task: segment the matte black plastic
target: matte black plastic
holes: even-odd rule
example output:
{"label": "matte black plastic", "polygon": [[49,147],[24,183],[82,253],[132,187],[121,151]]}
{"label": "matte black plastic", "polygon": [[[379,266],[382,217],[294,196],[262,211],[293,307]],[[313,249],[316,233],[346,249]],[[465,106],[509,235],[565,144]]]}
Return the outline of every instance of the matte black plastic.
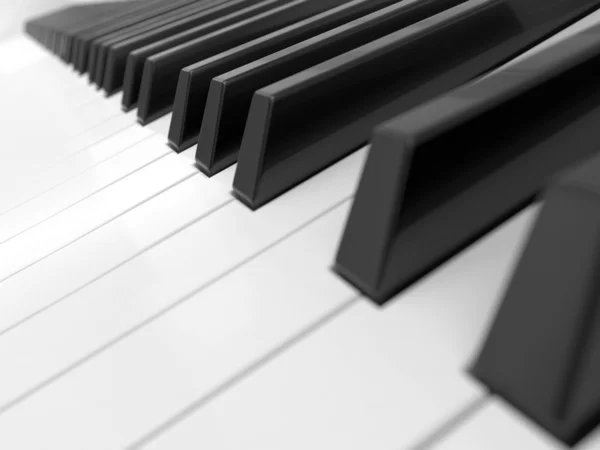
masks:
{"label": "matte black plastic", "polygon": [[[471,0],[449,10],[266,87],[256,92],[253,101],[260,104],[250,109],[250,114],[242,142],[234,183],[234,190],[240,200],[255,209],[367,143],[374,126],[419,104],[458,86],[506,61],[593,10],[600,2],[596,0],[581,0],[566,4],[560,0],[553,3],[545,2],[541,9],[536,1],[516,0],[512,2]],[[263,114],[260,118],[251,118],[253,114]]]}
{"label": "matte black plastic", "polygon": [[90,55],[88,61],[87,71],[89,80],[99,86],[101,85],[108,53],[108,47],[123,40],[130,38],[177,20],[187,14],[193,14],[194,11],[202,7],[207,0],[187,0],[168,11],[162,14],[152,17],[99,38],[90,43]]}
{"label": "matte black plastic", "polygon": [[600,96],[595,75],[600,67],[600,26],[591,33],[579,34],[521,61],[418,107],[377,128],[339,249],[335,270],[378,304],[382,303],[489,231],[529,203],[554,175],[567,167],[594,154],[600,141]]}
{"label": "matte black plastic", "polygon": [[156,17],[180,6],[185,3],[190,3],[192,0],[163,0],[153,1],[151,0],[147,6],[128,14],[124,15],[91,28],[81,33],[77,36],[79,52],[77,58],[74,62],[75,68],[81,73],[87,71],[88,65],[89,48],[91,43],[96,39],[100,38],[112,32],[123,29],[149,19]]}
{"label": "matte black plastic", "polygon": [[[312,38],[291,46],[217,77],[212,80],[203,113],[198,114],[196,108],[190,105],[194,90],[192,86],[201,73],[197,75],[188,73],[189,68],[184,69],[180,77],[169,137],[170,145],[176,147],[176,139],[182,140],[177,149],[181,151],[198,140],[196,159],[198,167],[207,175],[213,175],[236,161],[243,135],[245,124],[253,94],[256,90],[388,34],[462,2],[464,0],[422,0],[418,2],[400,2],[367,15]],[[184,90],[186,84],[191,86]]]}
{"label": "matte black plastic", "polygon": [[558,439],[569,445],[574,445],[600,423],[600,157],[596,156],[560,179],[548,189],[543,197],[543,206],[482,349],[471,372],[495,394],[501,396]]}
{"label": "matte black plastic", "polygon": [[137,106],[145,62],[149,57],[174,48],[218,30],[239,21],[268,10],[276,0],[271,0],[250,3],[246,0],[236,0],[217,7],[211,12],[217,16],[211,21],[170,37],[133,51],[128,55],[124,74],[122,106],[126,112]]}
{"label": "matte black plastic", "polygon": [[145,63],[138,105],[138,119],[141,123],[145,124],[169,112],[173,105],[179,73],[186,66],[202,60],[256,38],[344,3],[349,0],[279,0],[272,10],[260,14],[170,50],[148,58]]}
{"label": "matte black plastic", "polygon": [[[125,74],[125,68],[129,54],[135,50],[173,36],[190,29],[206,23],[227,12],[242,8],[242,4],[252,4],[249,0],[233,2],[226,0],[213,0],[203,2],[195,7],[193,12],[188,12],[185,17],[166,24],[158,25],[150,30],[120,41],[106,48],[104,74],[98,80],[106,92],[110,94],[122,88]],[[223,6],[222,11],[214,11],[217,6]]]}

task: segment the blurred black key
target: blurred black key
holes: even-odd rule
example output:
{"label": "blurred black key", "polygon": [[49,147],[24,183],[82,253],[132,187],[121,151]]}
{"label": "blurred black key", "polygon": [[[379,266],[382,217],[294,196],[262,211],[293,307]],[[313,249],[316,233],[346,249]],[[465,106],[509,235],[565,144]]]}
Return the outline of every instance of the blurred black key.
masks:
{"label": "blurred black key", "polygon": [[[228,5],[216,6],[214,12],[219,17],[212,21],[133,51],[128,55],[124,75],[122,104],[123,110],[128,111],[137,106],[145,62],[147,58],[186,43],[220,29],[270,9],[277,0],[265,0],[249,4],[247,0],[237,0],[226,3]],[[233,7],[233,12],[229,9]]]}
{"label": "blurred black key", "polygon": [[134,0],[125,2],[128,6],[127,8],[115,13],[106,15],[102,15],[87,23],[82,23],[68,30],[68,33],[72,41],[71,51],[67,56],[67,62],[72,63],[75,67],[80,54],[82,38],[89,34],[102,29],[104,27],[111,26],[120,20],[132,17],[137,14],[155,7],[160,3],[164,3],[168,0]]}
{"label": "blurred black key", "polygon": [[178,6],[171,9],[165,12],[134,24],[120,29],[91,42],[87,70],[90,81],[99,85],[104,72],[104,67],[106,60],[106,52],[101,53],[104,44],[108,42],[117,42],[121,39],[136,35],[145,31],[151,30],[163,23],[167,23],[185,13],[189,13],[203,4],[207,0],[186,0]]}
{"label": "blurred black key", "polygon": [[235,12],[252,5],[253,1],[245,0],[230,1],[224,2],[221,0],[208,3],[199,11],[185,18],[141,34],[113,45],[108,51],[103,87],[108,93],[115,91],[123,86],[125,70],[129,54],[136,50],[174,36],[179,37],[180,33],[201,27],[213,20]]}
{"label": "blurred black key", "polygon": [[596,73],[600,67],[600,26],[591,33],[582,33],[412,110],[376,129],[371,148],[337,256],[335,270],[377,303],[382,303],[489,231],[529,203],[550,178],[565,168],[596,153],[600,139],[600,91],[597,87]]}
{"label": "blurred black key", "polygon": [[[212,175],[234,163],[240,147],[252,96],[256,90],[274,82],[376,39],[458,4],[464,0],[424,0],[417,2],[400,2],[305,41],[284,49],[213,79],[210,85],[210,92],[201,97],[202,103],[196,106],[191,104],[196,80],[204,73],[200,70],[191,71],[194,65],[182,70],[169,136],[170,144],[182,150],[198,140],[196,159],[198,167],[207,175]],[[180,92],[180,87],[187,88],[185,94]]]}
{"label": "blurred black key", "polygon": [[96,39],[90,43],[90,56],[88,76],[92,82],[96,82],[98,67],[100,63],[104,66],[106,55],[106,46],[120,41],[152,29],[158,26],[162,23],[177,19],[198,7],[199,1],[196,1],[175,9],[166,13],[118,30]]}
{"label": "blurred black key", "polygon": [[74,66],[80,73],[87,72],[89,59],[89,48],[91,43],[95,40],[109,33],[125,28],[161,15],[185,4],[190,3],[195,0],[161,0],[157,1],[151,0],[147,6],[137,9],[133,12],[123,15],[85,30],[78,34],[75,38],[78,45],[78,52],[76,60],[74,62]]}
{"label": "blurred black key", "polygon": [[71,52],[68,56],[68,61],[80,72],[84,70],[87,63],[88,44],[96,37],[101,36],[104,30],[116,26],[122,21],[131,19],[138,15],[157,7],[161,4],[165,4],[168,0],[138,0],[131,3],[131,7],[118,14],[111,14],[107,16],[99,17],[96,21],[88,23],[84,23],[70,30],[70,34],[72,39],[72,47]]}
{"label": "blurred black key", "polygon": [[[95,46],[95,69],[90,75],[90,79],[99,86],[103,86],[105,73],[107,69],[109,57],[116,49],[119,57],[123,59],[123,67],[129,52],[142,45],[141,41],[145,40],[152,42],[152,37],[161,34],[165,36],[175,33],[173,27],[178,27],[185,30],[185,24],[189,21],[197,20],[198,16],[203,14],[211,6],[226,3],[230,0],[201,0],[174,10],[168,13],[112,34],[97,41],[91,48],[91,55]],[[123,70],[121,70],[121,83],[123,75]]]}
{"label": "blurred black key", "polygon": [[25,26],[25,30],[43,45],[55,54],[60,55],[65,45],[68,41],[68,31],[82,23],[89,24],[94,22],[97,17],[109,15],[127,8],[128,2],[118,4],[112,3],[101,3],[90,5],[76,5],[63,8],[51,13],[29,20]]}
{"label": "blurred black key", "polygon": [[105,20],[114,20],[115,17],[125,14],[140,7],[141,0],[103,3],[81,5],[81,9],[86,11],[82,12],[80,20],[75,21],[64,27],[60,31],[57,44],[58,54],[65,63],[69,63],[73,47],[75,34],[81,29],[90,27],[98,24]]}
{"label": "blurred black key", "polygon": [[234,188],[240,199],[252,208],[256,208],[357,149],[368,141],[372,128],[381,122],[453,88],[487,71],[576,20],[600,4],[600,0],[582,0],[567,3],[557,0],[540,7],[537,0],[480,1],[471,0],[413,26],[404,29],[257,91],[253,99],[238,159]]}
{"label": "blurred black key", "polygon": [[[550,187],[543,197],[543,207],[482,349],[472,369],[473,374],[494,393],[501,396],[551,434],[568,445],[574,445],[600,423],[600,244],[600,157],[597,156],[566,175]],[[570,151],[568,142],[562,151]]]}
{"label": "blurred black key", "polygon": [[138,118],[141,123],[147,123],[167,113],[172,108],[179,74],[180,70],[189,65],[202,60],[248,41],[329,9],[347,2],[349,0],[296,0],[294,1],[280,1],[281,6],[275,7],[271,10],[228,27],[170,50],[148,58],[145,63],[138,105]]}

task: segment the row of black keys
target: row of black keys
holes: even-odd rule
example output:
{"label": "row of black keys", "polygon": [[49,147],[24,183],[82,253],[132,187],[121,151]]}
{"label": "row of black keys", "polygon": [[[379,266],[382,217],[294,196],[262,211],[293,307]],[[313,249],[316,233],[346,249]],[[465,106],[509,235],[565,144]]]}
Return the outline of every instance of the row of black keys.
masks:
{"label": "row of black keys", "polygon": [[330,1],[312,0],[255,2],[247,0],[176,2],[151,1],[75,7],[29,22],[27,31],[111,93],[123,86],[125,108],[137,105],[140,119],[144,123],[174,108],[169,140],[178,151],[196,143],[198,168],[211,175],[238,161],[234,189],[238,197],[254,209],[367,143],[373,142],[336,260],[336,271],[380,304],[483,235],[535,199],[541,190],[551,184],[542,214],[474,370],[476,376],[564,442],[574,444],[599,422],[594,335],[596,231],[595,174],[600,175],[600,160],[590,162],[554,185],[556,174],[595,154],[600,128],[600,90],[596,88],[595,70],[600,61],[600,26],[571,37],[527,59],[478,80],[474,80],[597,9],[600,0],[512,0]]}

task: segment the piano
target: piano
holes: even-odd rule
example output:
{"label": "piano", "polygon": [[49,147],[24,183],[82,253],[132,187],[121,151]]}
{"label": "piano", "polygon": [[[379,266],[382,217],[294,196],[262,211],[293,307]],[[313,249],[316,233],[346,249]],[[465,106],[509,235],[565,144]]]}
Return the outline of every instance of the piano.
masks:
{"label": "piano", "polygon": [[600,248],[600,92],[596,78],[600,64],[600,0],[133,0],[59,5],[50,12],[30,12],[22,34],[0,41],[0,173],[0,448],[14,450],[202,449],[219,450],[600,450],[600,316],[597,289]]}

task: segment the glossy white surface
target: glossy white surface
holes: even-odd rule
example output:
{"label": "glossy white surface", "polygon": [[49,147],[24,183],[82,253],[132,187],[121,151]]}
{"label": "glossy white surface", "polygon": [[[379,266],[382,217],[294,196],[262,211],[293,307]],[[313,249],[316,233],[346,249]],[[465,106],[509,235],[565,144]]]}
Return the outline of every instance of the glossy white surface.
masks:
{"label": "glossy white surface", "polygon": [[[6,334],[0,340],[0,359],[6,363],[1,387],[3,403],[31,389],[115,339],[123,338],[134,328],[164,311],[193,291],[217,279],[225,272],[232,269],[351,194],[365,154],[363,149],[256,212],[251,211],[237,202],[230,203],[74,294],[64,301]],[[113,412],[103,419],[89,420],[80,406],[64,404],[63,413],[54,415],[58,422],[48,421],[47,408],[56,409],[52,392],[68,391],[78,386],[67,374],[57,381],[0,416],[0,428],[8,430],[19,421],[21,411],[30,416],[30,426],[40,427],[37,433],[12,441],[22,430],[14,428],[16,435],[0,433],[0,447],[11,444],[21,448],[34,447],[49,438],[62,449],[95,446],[101,448],[123,445],[143,431],[120,424],[114,431],[123,433],[113,434]],[[61,398],[85,401],[79,394],[75,395],[60,393]],[[94,444],[87,441],[88,433],[93,431],[90,425],[98,434]],[[83,420],[79,433],[72,433],[74,421]],[[226,324],[207,315],[207,320],[220,327]],[[72,375],[76,380],[81,372],[75,370]],[[88,405],[95,410],[95,401]]]}
{"label": "glossy white surface", "polygon": [[[170,149],[164,144],[164,139],[160,136],[152,136],[125,150],[114,157],[36,197],[0,216],[0,248],[12,247],[19,244],[13,243],[17,236],[87,198],[138,171],[171,153]],[[6,272],[0,271],[0,280],[6,276]]]}
{"label": "glossy white surface", "polygon": [[76,204],[29,230],[0,245],[0,277],[4,279],[17,273],[124,214],[197,172],[195,168],[175,155],[169,155],[145,167],[145,168],[98,192],[84,201]]}
{"label": "glossy white surface", "polygon": [[479,385],[464,372],[493,314],[511,268],[521,249],[524,232],[530,225],[535,210],[530,209],[476,244],[393,300],[383,309],[376,308],[363,298],[331,321],[294,345],[269,364],[244,378],[194,413],[187,416],[146,445],[136,448],[161,449],[220,449],[259,448],[264,450],[327,449],[410,449],[484,394]]}
{"label": "glossy white surface", "polygon": [[[70,156],[61,159],[58,149],[46,149],[51,156],[45,159],[53,158],[58,161],[45,167],[43,162],[37,159],[28,167],[19,169],[12,166],[12,178],[0,180],[0,185],[7,188],[0,190],[0,214],[16,207],[79,175],[95,166],[128,149],[132,146],[153,135],[151,131],[135,125],[126,126],[122,131],[112,132],[114,127],[125,124],[112,120],[104,127],[97,127],[80,136],[99,142],[88,147],[80,146],[77,151],[70,150]],[[62,149],[69,151],[69,146],[65,145]]]}
{"label": "glossy white surface", "polygon": [[[158,195],[110,222],[41,260],[24,271],[0,283],[0,333],[49,306],[131,258],[142,253],[150,247],[223,204],[231,200],[226,189],[197,174]],[[170,162],[172,177],[177,178],[189,174],[189,170],[176,166]],[[169,165],[163,165],[162,169],[169,172]],[[166,173],[158,176],[163,179],[168,178]]]}

